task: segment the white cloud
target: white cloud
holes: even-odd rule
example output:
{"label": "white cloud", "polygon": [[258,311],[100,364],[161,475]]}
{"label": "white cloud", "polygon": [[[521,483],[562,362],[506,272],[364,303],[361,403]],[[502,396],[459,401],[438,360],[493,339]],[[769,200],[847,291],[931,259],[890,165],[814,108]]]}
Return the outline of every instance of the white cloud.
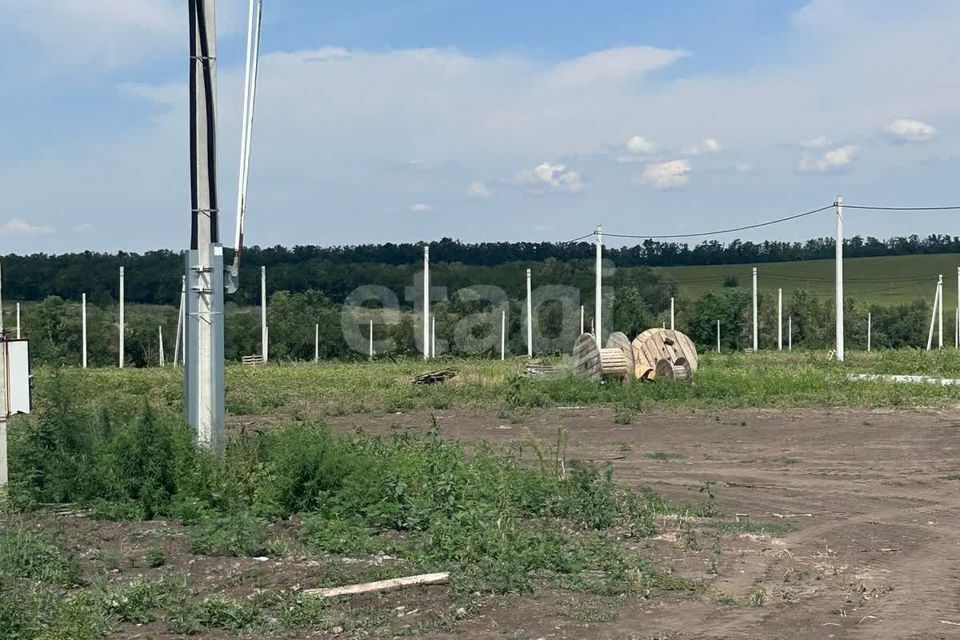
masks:
{"label": "white cloud", "polygon": [[682,187],[689,183],[690,163],[684,159],[678,159],[660,163],[650,164],[645,167],[642,177],[642,182],[657,189],[665,189]]}
{"label": "white cloud", "polygon": [[683,151],[684,155],[695,156],[718,153],[720,151],[721,147],[718,141],[715,138],[707,137],[697,144],[684,148]]}
{"label": "white cloud", "polygon": [[807,149],[820,149],[829,147],[832,141],[827,137],[822,135],[799,142],[801,147]]}
{"label": "white cloud", "polygon": [[801,156],[798,169],[803,172],[820,173],[824,173],[842,168],[850,164],[860,153],[859,147],[852,145],[847,145],[840,147],[828,150],[822,154],[815,156],[806,153]]}
{"label": "white cloud", "polygon": [[424,203],[414,203],[410,208],[410,213],[427,213],[433,211],[434,207],[428,204]]}
{"label": "white cloud", "polygon": [[738,162],[735,166],[736,172],[741,173],[750,173],[754,170],[751,164],[746,162]]}
{"label": "white cloud", "polygon": [[935,128],[921,121],[909,119],[896,119],[883,126],[883,130],[887,135],[900,142],[922,142],[927,141],[935,137],[938,132]]}
{"label": "white cloud", "polygon": [[73,227],[73,232],[79,234],[83,234],[91,232],[94,228],[93,224],[87,223],[83,223]]}
{"label": "white cloud", "polygon": [[21,218],[11,218],[0,228],[0,232],[4,235],[19,236],[46,235],[54,233],[54,228],[46,224],[37,225],[29,223]]}
{"label": "white cloud", "polygon": [[476,199],[489,199],[493,195],[491,189],[483,182],[478,180],[476,181],[472,181],[467,187],[466,192],[468,197]]}
{"label": "white cloud", "polygon": [[633,155],[639,156],[644,155],[648,155],[654,152],[655,146],[652,142],[638,135],[634,135],[627,140],[626,147],[627,152]]}
{"label": "white cloud", "polygon": [[576,193],[582,191],[584,187],[583,181],[577,172],[569,169],[564,165],[545,162],[540,164],[531,170],[523,170],[516,175],[514,179],[515,184],[527,187],[536,192],[549,191]]}

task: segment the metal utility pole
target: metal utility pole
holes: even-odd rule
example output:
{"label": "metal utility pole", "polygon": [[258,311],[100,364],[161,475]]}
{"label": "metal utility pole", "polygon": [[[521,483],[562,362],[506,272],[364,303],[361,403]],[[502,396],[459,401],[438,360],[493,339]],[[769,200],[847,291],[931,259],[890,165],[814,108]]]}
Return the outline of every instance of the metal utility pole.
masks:
{"label": "metal utility pole", "polygon": [[758,349],[758,280],[757,267],[752,267],[752,278],[753,294],[752,301],[753,323],[752,327],[753,349],[755,353]]}
{"label": "metal utility pole", "polygon": [[0,336],[4,335],[3,313],[2,294],[2,272],[0,272]]}
{"label": "metal utility pole", "polygon": [[960,266],[957,269],[957,304],[955,312],[955,349],[960,348]]}
{"label": "metal utility pole", "polygon": [[602,345],[602,226],[598,225],[595,229],[596,255],[595,272],[595,316],[594,329],[595,335],[598,345]]}
{"label": "metal utility pole", "polygon": [[431,347],[430,345],[431,358],[436,358],[436,319],[435,315],[431,317]]}
{"label": "metal utility pole", "polygon": [[185,408],[199,446],[219,451],[224,448],[224,344],[223,321],[224,277],[223,252],[219,236],[219,214],[217,172],[216,101],[216,43],[215,0],[188,0],[190,32],[190,71],[189,90],[191,202],[191,226],[190,249],[186,256],[185,363]]}
{"label": "metal utility pole", "polygon": [[124,369],[125,353],[125,269],[121,265],[119,272],[119,368]]}
{"label": "metal utility pole", "polygon": [[82,293],[81,308],[82,341],[82,368],[86,369],[88,366],[87,335],[87,300],[86,293]]}
{"label": "metal utility pole", "polygon": [[261,355],[263,363],[267,363],[269,354],[269,341],[267,319],[267,305],[268,303],[266,289],[266,267],[261,265]]}
{"label": "metal utility pole", "polygon": [[423,348],[424,360],[430,359],[430,292],[429,253],[429,245],[424,245],[424,264],[423,287]]}
{"label": "metal utility pole", "polygon": [[842,196],[837,196],[835,203],[836,218],[835,261],[835,302],[836,312],[835,325],[836,359],[841,362],[844,360],[844,298],[843,275],[843,223]]}
{"label": "metal utility pole", "polygon": [[527,345],[528,357],[533,358],[533,329],[532,306],[532,292],[531,269],[526,269],[526,297],[527,325]]}

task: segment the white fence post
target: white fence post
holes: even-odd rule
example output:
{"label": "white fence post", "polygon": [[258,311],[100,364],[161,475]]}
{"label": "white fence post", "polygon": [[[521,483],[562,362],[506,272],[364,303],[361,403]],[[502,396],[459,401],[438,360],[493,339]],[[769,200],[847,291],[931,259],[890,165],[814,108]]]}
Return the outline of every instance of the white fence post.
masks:
{"label": "white fence post", "polygon": [[941,292],[941,287],[938,283],[935,293],[935,297],[933,305],[926,349],[929,352],[932,348],[933,338]]}
{"label": "white fence post", "polygon": [[718,318],[716,328],[716,350],[718,354],[721,352],[721,322]]}
{"label": "white fence post", "polygon": [[841,362],[844,360],[844,313],[843,260],[843,229],[842,206],[842,196],[837,196],[835,203],[836,220],[835,275],[835,300],[836,314],[835,323],[836,359]]}
{"label": "white fence post", "polygon": [[[505,360],[506,333],[506,314],[505,310],[502,310],[501,317],[501,361]],[[582,312],[582,306],[581,309]]]}
{"label": "white fence post", "polygon": [[82,344],[82,368],[86,369],[88,365],[87,338],[87,304],[86,293],[82,293],[81,306]]}
{"label": "white fence post", "polygon": [[373,320],[369,320],[369,357],[372,362],[375,354],[374,351],[374,325]]}
{"label": "white fence post", "polygon": [[158,326],[159,344],[159,367],[165,367],[165,356],[164,349],[163,336],[162,325]]}
{"label": "white fence post", "polygon": [[314,361],[316,364],[319,360],[319,323],[315,323],[315,354]]}
{"label": "white fence post", "polygon": [[758,276],[757,267],[752,267],[752,274],[753,296],[752,308],[753,316],[752,339],[754,353],[758,350]]}
{"label": "white fence post", "polygon": [[265,365],[269,360],[269,337],[267,321],[267,309],[266,274],[266,267],[261,265],[261,359]]}
{"label": "white fence post", "polygon": [[582,335],[584,332],[585,325],[584,324],[584,316],[585,310],[583,305],[581,305],[580,308],[580,334]]}
{"label": "white fence post", "polygon": [[21,339],[21,305],[18,301],[16,304],[16,336],[18,340]]}
{"label": "white fence post", "polygon": [[943,277],[942,274],[938,276],[938,296],[939,300],[938,313],[938,348],[942,350],[943,346]]}
{"label": "white fence post", "polygon": [[595,335],[598,345],[602,345],[602,228],[599,224],[595,230],[596,253],[595,272],[595,314],[594,329]]}
{"label": "white fence post", "polygon": [[430,358],[430,282],[429,263],[429,245],[424,245],[424,252],[423,298],[423,347],[424,361]]}
{"label": "white fence post", "polygon": [[526,300],[527,322],[527,347],[528,357],[533,358],[533,329],[532,306],[532,292],[531,269],[526,269]]}
{"label": "white fence post", "polygon": [[671,331],[675,330],[675,299],[671,296],[670,307],[670,321]]}
{"label": "white fence post", "polygon": [[872,347],[872,313],[868,311],[867,326],[867,351],[870,352]]}
{"label": "white fence post", "polygon": [[792,316],[788,316],[788,351],[792,351]]}
{"label": "white fence post", "polygon": [[122,265],[119,270],[119,368],[124,368],[125,352],[124,354],[125,342],[125,310],[124,306],[125,302],[125,271]]}
{"label": "white fence post", "polygon": [[783,303],[782,288],[778,288],[778,306],[777,329],[777,336],[778,350],[783,351],[783,325],[782,327]]}

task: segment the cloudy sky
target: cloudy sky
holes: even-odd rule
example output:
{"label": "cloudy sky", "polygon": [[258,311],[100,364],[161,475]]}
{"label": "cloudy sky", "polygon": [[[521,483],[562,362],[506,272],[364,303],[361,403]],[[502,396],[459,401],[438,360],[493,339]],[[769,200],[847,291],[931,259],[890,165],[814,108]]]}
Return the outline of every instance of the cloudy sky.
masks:
{"label": "cloudy sky", "polygon": [[[247,239],[254,244],[347,244],[456,237],[465,240],[564,240],[590,232],[596,223],[618,234],[684,233],[757,222],[827,205],[840,193],[849,204],[960,205],[960,75],[959,3],[954,0],[678,0],[674,2],[534,0],[265,0],[261,79],[250,182]],[[182,248],[189,236],[186,0],[5,0],[0,45],[0,252]],[[222,236],[233,238],[246,0],[218,0]],[[955,214],[849,214],[846,227],[851,234],[957,233]],[[744,238],[802,239],[832,233],[828,214],[745,234]]]}

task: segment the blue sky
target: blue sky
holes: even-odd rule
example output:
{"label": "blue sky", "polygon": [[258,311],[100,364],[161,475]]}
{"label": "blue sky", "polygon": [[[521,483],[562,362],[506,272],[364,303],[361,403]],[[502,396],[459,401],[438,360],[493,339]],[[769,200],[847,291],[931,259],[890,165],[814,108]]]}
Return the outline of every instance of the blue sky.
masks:
{"label": "blue sky", "polygon": [[[452,0],[323,2],[265,0],[261,82],[250,180],[248,241],[255,244],[348,244],[456,237],[465,240],[564,240],[589,232],[596,223],[615,233],[666,234],[748,224],[826,205],[839,193],[851,204],[959,204],[960,80],[953,68],[960,57],[960,4],[949,0],[641,1]],[[11,0],[0,32],[0,244],[5,252],[182,248],[188,235],[186,0]],[[218,0],[222,236],[233,236],[246,0]],[[956,232],[952,214],[851,214],[847,232],[882,236]],[[739,235],[752,239],[803,239],[832,233],[828,215]]]}

